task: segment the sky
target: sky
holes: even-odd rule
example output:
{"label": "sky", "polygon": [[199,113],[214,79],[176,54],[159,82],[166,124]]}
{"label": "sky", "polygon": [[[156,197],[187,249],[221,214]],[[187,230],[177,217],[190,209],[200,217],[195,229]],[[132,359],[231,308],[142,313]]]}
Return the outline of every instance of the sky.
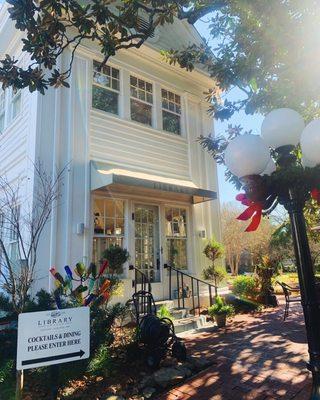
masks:
{"label": "sky", "polygon": [[[244,131],[248,131],[252,130],[252,134],[260,134],[262,121],[263,121],[263,116],[259,114],[253,115],[246,115],[245,112],[239,112],[233,116],[228,120],[223,122],[219,121],[215,121],[215,128],[214,128],[216,136],[224,134],[229,124],[234,125],[241,125],[244,129]],[[222,204],[226,202],[235,201],[235,197],[238,192],[235,189],[232,184],[225,181],[224,176],[225,168],[222,166],[218,166],[218,175],[220,198],[220,203]],[[197,29],[203,38],[209,40],[210,37],[208,33],[208,23],[204,20],[200,20],[196,25]],[[238,100],[241,95],[240,90],[234,89],[228,94],[222,97],[229,100]],[[209,44],[213,45],[213,43],[209,41]]]}

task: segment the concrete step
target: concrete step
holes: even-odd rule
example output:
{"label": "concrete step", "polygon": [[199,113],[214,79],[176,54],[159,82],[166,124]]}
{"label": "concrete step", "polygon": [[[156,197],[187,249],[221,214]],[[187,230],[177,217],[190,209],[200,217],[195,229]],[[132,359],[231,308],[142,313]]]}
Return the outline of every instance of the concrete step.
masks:
{"label": "concrete step", "polygon": [[160,306],[165,306],[167,308],[171,311],[174,307],[175,308],[174,300],[169,300],[169,299],[167,300],[155,301],[156,309],[158,310],[162,307]]}
{"label": "concrete step", "polygon": [[199,315],[201,316],[196,316],[188,317],[176,320],[173,321],[173,322],[175,329],[175,333],[177,334],[202,328],[206,326],[207,323],[206,318],[204,315]]}
{"label": "concrete step", "polygon": [[185,318],[189,316],[189,309],[186,308],[182,309],[180,309],[174,308],[170,310],[170,312],[175,321],[176,320],[180,320]]}

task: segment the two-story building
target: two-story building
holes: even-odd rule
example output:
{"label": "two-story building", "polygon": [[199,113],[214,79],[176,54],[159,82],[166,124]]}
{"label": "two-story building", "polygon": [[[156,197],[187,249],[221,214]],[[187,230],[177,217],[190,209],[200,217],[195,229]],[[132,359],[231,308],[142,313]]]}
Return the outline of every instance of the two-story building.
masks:
{"label": "two-story building", "polygon": [[[62,271],[65,265],[73,265],[79,261],[99,261],[103,250],[113,242],[127,248],[131,255],[130,262],[145,272],[153,283],[153,292],[156,298],[165,298],[169,295],[164,264],[169,263],[199,277],[206,261],[202,253],[205,241],[212,235],[220,239],[220,229],[217,172],[215,162],[199,145],[197,138],[213,131],[213,121],[209,113],[204,93],[212,84],[212,80],[205,71],[198,68],[191,73],[163,61],[159,50],[179,47],[201,42],[201,38],[193,26],[186,21],[176,21],[174,25],[161,26],[143,48],[120,51],[99,73],[96,67],[101,59],[100,50],[91,42],[77,50],[70,81],[70,89],[49,89],[45,95],[30,93],[27,89],[17,92],[10,89],[0,93],[0,172],[12,180],[22,176],[27,177],[22,194],[32,201],[33,191],[32,167],[40,159],[49,172],[68,165],[58,205],[54,209],[42,237],[36,274],[36,288],[48,288],[50,265]],[[21,35],[8,17],[6,5],[1,7],[0,14],[0,57],[7,53],[17,57],[23,66],[29,61],[21,52]],[[126,265],[124,276],[126,298],[131,297],[131,273]],[[70,54],[65,53],[59,63],[67,65]]]}

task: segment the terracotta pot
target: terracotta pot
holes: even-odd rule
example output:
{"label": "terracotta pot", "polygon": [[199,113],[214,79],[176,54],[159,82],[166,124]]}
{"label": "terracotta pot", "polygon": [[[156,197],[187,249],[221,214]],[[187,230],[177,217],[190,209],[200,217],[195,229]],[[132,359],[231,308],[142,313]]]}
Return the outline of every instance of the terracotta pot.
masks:
{"label": "terracotta pot", "polygon": [[215,315],[215,318],[218,328],[222,328],[226,326],[226,314],[221,314],[219,315]]}

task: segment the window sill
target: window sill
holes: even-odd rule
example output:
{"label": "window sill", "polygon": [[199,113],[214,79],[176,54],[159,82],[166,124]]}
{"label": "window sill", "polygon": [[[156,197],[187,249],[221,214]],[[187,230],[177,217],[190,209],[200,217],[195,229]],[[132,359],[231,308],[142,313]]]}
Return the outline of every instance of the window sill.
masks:
{"label": "window sill", "polygon": [[188,141],[184,135],[179,135],[165,131],[162,129],[157,129],[153,127],[137,122],[133,121],[130,119],[125,119],[117,115],[100,110],[91,107],[91,113],[97,114],[101,117],[107,117],[113,120],[118,123],[132,127],[134,129],[141,131],[141,127],[147,132],[162,138],[165,137],[171,140],[182,143],[186,143]]}

